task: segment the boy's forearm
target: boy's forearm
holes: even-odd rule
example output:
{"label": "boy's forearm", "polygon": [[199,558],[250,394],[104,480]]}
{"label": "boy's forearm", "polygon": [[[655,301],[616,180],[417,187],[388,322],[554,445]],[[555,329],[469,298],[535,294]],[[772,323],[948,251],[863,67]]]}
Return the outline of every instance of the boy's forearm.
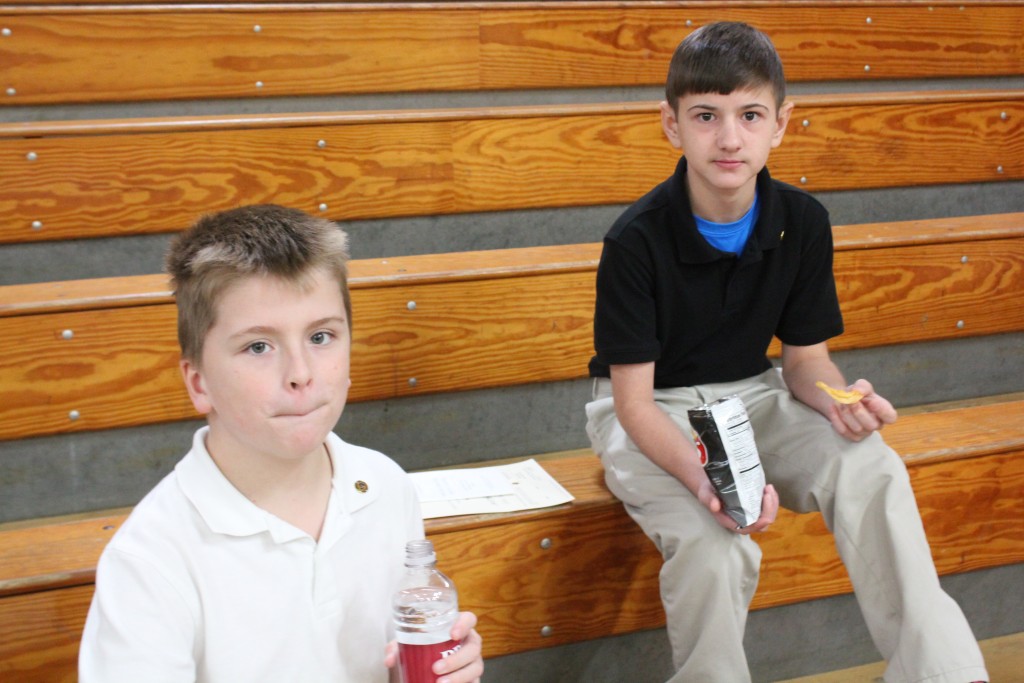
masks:
{"label": "boy's forearm", "polygon": [[695,448],[683,434],[679,428],[657,404],[652,402],[635,402],[615,409],[619,420],[626,432],[644,455],[654,463],[676,478],[696,496],[699,487],[706,479]]}
{"label": "boy's forearm", "polygon": [[832,399],[815,385],[819,380],[839,389],[846,386],[846,381],[838,367],[831,359],[825,347],[822,344],[819,348],[809,347],[788,348],[784,346],[782,369],[784,381],[792,394],[800,401],[823,415],[828,416]]}

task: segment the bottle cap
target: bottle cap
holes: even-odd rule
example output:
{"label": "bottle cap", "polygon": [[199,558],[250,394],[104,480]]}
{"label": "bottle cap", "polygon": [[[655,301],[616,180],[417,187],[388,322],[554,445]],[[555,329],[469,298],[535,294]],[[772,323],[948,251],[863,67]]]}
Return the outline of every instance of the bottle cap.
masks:
{"label": "bottle cap", "polygon": [[436,555],[433,546],[432,541],[424,539],[418,540],[408,541],[406,545],[406,566],[410,567],[425,566],[436,564]]}

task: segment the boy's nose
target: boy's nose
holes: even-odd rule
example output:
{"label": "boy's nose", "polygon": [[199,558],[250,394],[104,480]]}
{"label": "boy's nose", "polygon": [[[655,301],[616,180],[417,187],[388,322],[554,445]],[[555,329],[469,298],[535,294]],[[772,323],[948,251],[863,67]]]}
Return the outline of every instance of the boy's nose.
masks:
{"label": "boy's nose", "polygon": [[718,143],[720,148],[725,149],[738,149],[740,145],[740,141],[736,123],[729,120],[724,120],[719,128],[718,135]]}
{"label": "boy's nose", "polygon": [[290,354],[286,377],[289,385],[293,389],[299,389],[309,384],[312,379],[311,365],[307,356],[304,352],[298,352]]}

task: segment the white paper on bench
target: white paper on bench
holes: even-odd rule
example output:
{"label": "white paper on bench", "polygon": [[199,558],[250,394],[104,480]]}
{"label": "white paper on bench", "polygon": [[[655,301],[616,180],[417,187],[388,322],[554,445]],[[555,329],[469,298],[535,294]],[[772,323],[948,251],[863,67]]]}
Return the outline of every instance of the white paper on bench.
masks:
{"label": "white paper on bench", "polygon": [[411,476],[420,498],[423,518],[433,518],[460,515],[508,512],[548,507],[572,501],[573,497],[532,458],[523,462],[488,467],[455,469],[412,473]]}

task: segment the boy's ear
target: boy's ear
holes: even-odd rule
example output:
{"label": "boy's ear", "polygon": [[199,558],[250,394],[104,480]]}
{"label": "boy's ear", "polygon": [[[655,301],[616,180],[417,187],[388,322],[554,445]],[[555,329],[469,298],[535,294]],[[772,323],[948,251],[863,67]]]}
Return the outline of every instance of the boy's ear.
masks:
{"label": "boy's ear", "polygon": [[781,143],[787,128],[794,106],[792,102],[786,101],[779,110],[777,118],[776,129],[772,139],[772,148],[778,147]]}
{"label": "boy's ear", "polygon": [[194,406],[198,413],[205,415],[211,412],[213,407],[206,390],[204,378],[197,365],[191,361],[186,359],[181,359],[179,365],[188,394]]}
{"label": "boy's ear", "polygon": [[662,126],[665,135],[674,148],[678,149],[682,149],[682,142],[680,137],[677,114],[671,105],[666,101],[662,101],[659,106]]}

